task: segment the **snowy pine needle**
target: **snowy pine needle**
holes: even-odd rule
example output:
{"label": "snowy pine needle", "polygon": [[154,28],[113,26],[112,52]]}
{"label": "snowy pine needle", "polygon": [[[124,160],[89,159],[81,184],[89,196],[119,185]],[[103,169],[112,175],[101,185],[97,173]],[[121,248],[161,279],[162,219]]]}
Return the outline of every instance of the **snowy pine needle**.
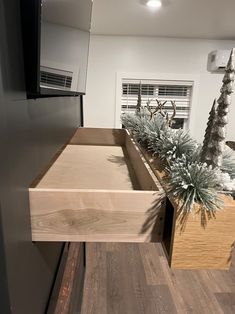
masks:
{"label": "snowy pine needle", "polygon": [[159,137],[152,137],[149,142],[148,147],[154,154],[158,154],[161,159],[165,159],[169,162],[173,162],[176,158],[180,158],[183,155],[189,155],[189,156],[193,154],[197,148],[197,144],[190,136],[190,135],[181,129],[175,130],[170,128],[160,131]]}
{"label": "snowy pine needle", "polygon": [[167,181],[169,185],[169,194],[179,199],[182,204],[181,210],[186,213],[191,213],[194,203],[198,203],[201,207],[201,213],[213,214],[222,208],[223,203],[218,195],[223,189],[233,195],[235,188],[235,153],[230,148],[226,148],[223,158],[223,163],[221,169],[213,169],[205,163],[200,162],[201,148],[197,143],[188,133],[181,129],[175,130],[169,127],[165,118],[159,112],[150,120],[150,114],[146,109],[142,108],[138,114],[123,114],[121,120],[124,126],[131,131],[135,138],[142,146],[161,158],[164,161],[168,162],[164,164],[166,172],[168,172]]}
{"label": "snowy pine needle", "polygon": [[220,187],[220,182],[219,177],[214,169],[206,165],[208,164],[197,162],[187,162],[187,161],[184,155],[182,158],[176,160],[174,164],[170,166],[169,177],[168,181],[170,185],[169,193],[173,196],[179,198],[182,202],[182,206],[183,210],[187,212],[191,212],[195,202],[199,204],[208,211],[215,212],[221,209],[223,204],[218,194]]}

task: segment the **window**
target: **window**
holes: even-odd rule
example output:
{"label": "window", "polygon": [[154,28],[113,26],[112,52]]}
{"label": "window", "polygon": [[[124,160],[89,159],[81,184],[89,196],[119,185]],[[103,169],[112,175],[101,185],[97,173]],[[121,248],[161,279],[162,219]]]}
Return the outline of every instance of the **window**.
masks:
{"label": "window", "polygon": [[162,102],[167,101],[163,109],[168,112],[171,116],[173,113],[173,109],[170,101],[175,101],[176,107],[176,115],[173,124],[173,128],[182,128],[189,117],[190,111],[191,100],[193,81],[171,81],[149,80],[138,80],[122,79],[122,112],[134,112],[136,108],[140,86],[141,82],[141,92],[142,106],[146,106],[147,101],[152,100],[151,105],[156,106],[156,99]]}

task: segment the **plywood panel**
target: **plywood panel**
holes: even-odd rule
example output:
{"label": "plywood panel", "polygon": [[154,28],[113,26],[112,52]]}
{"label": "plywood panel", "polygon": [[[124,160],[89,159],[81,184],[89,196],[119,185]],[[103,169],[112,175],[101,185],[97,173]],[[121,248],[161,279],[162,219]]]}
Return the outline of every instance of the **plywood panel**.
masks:
{"label": "plywood panel", "polygon": [[125,144],[126,129],[119,129],[97,128],[78,128],[77,132],[75,133],[70,142],[70,144],[74,144],[95,145],[119,145],[124,146]]}
{"label": "plywood panel", "polygon": [[130,136],[128,132],[127,134],[126,139],[126,149],[133,168],[140,184],[142,189],[147,190],[156,190],[163,191],[163,190],[157,178],[154,174],[150,167],[139,148]]}
{"label": "plywood panel", "polygon": [[37,188],[89,189],[115,189],[132,190],[139,187],[138,183],[131,169],[127,167],[127,158],[124,154],[123,148],[119,146],[69,145],[68,145],[56,161],[47,172],[38,184]]}

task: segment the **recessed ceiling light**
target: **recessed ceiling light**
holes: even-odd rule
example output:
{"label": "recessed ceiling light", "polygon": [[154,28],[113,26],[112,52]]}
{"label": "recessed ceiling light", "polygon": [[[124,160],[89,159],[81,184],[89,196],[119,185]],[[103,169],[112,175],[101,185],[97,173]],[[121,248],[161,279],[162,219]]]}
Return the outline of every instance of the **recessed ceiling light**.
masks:
{"label": "recessed ceiling light", "polygon": [[148,0],[146,4],[148,7],[155,8],[159,8],[163,5],[162,4],[160,0]]}

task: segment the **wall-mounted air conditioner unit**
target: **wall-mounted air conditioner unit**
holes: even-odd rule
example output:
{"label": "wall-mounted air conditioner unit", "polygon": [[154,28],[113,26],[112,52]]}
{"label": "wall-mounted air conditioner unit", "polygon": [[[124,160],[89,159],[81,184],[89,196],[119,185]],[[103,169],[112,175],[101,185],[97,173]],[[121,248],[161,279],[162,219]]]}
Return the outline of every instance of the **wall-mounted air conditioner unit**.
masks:
{"label": "wall-mounted air conditioner unit", "polygon": [[230,50],[215,50],[217,51],[212,51],[208,56],[208,63],[207,67],[208,71],[213,72],[224,72],[229,59],[230,54]]}

